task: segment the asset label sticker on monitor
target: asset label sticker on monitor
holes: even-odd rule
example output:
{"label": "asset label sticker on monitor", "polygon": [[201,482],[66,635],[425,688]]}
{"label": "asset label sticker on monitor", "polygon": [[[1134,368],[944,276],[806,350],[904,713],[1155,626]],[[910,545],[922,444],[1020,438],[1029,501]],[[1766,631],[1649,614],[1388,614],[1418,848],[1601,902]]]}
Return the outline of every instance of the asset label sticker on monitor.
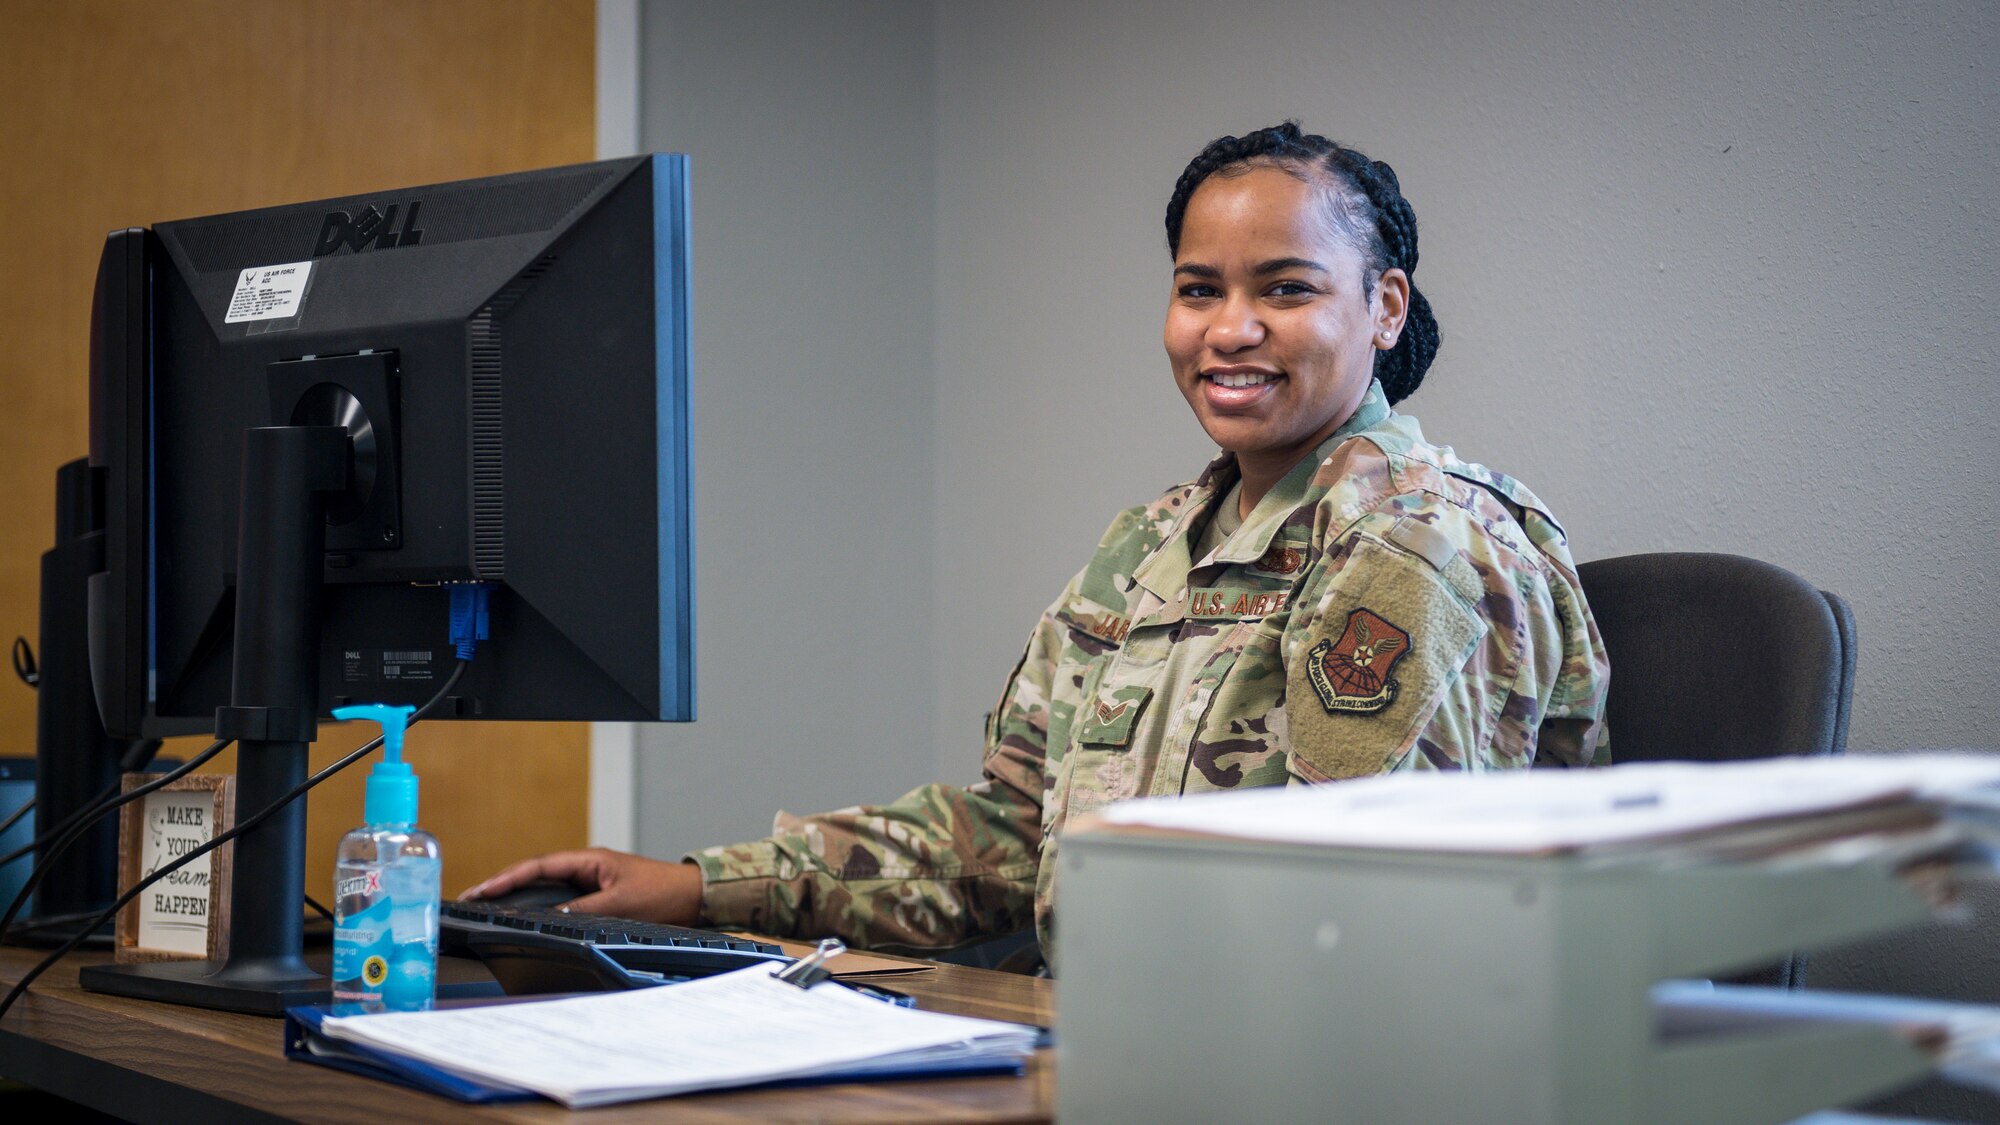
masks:
{"label": "asset label sticker on monitor", "polygon": [[304,261],[288,264],[246,268],[241,272],[225,316],[225,324],[296,317],[308,286],[313,262]]}

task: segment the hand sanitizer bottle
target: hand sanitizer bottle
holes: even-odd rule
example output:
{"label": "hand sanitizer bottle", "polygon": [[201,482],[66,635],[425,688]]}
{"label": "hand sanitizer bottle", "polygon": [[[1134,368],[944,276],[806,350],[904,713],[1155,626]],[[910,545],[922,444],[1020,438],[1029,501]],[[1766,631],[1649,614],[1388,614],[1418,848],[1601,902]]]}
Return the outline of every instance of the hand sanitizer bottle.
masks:
{"label": "hand sanitizer bottle", "polygon": [[437,840],[416,825],[419,781],[402,757],[403,736],[412,706],[361,705],[334,709],[335,719],[370,719],[383,725],[384,759],[375,766],[366,784],[365,825],[346,834],[338,844],[335,869],[333,987],[334,1010],[339,1014],[430,1009],[434,1001],[442,864]]}

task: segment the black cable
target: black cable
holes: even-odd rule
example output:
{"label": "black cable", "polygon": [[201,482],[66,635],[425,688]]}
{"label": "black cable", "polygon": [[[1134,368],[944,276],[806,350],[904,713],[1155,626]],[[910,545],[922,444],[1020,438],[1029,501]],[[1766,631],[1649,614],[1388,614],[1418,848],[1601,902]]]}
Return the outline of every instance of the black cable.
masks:
{"label": "black cable", "polygon": [[[19,820],[35,807],[36,797],[30,796],[26,802],[7,817],[5,821],[0,823],[0,834],[4,834],[7,830],[12,828]],[[12,859],[0,859],[0,866],[5,866]]]}
{"label": "black cable", "polygon": [[94,809],[117,795],[118,783],[114,782],[54,825],[49,826],[28,843],[0,857],[0,866],[4,866],[40,848],[61,836],[78,823],[80,819],[90,816]]}
{"label": "black cable", "polygon": [[[30,851],[38,849],[64,833],[78,827],[82,821],[93,821],[109,811],[177,779],[210,760],[230,744],[229,740],[221,740],[206,748],[192,759],[160,775],[154,780],[128,794],[119,795],[120,781],[115,781],[59,823],[50,827],[27,845],[0,857],[0,866],[11,862]],[[160,747],[160,740],[135,742],[121,761],[120,772],[141,772]]]}
{"label": "black cable", "polygon": [[[0,857],[0,867],[4,867],[33,852],[41,849],[85,821],[93,821],[124,801],[116,800],[121,782],[114,782],[24,845]],[[121,774],[144,771],[163,744],[159,738],[133,741],[121,757],[118,768]],[[0,834],[4,832],[36,804],[36,798],[32,798],[0,825]],[[8,928],[0,923],[0,942],[5,942]],[[185,775],[184,767],[170,776],[168,780]],[[207,758],[197,758],[191,769]],[[209,753],[218,749],[211,746]]]}
{"label": "black cable", "polygon": [[[72,811],[62,820],[50,826],[28,844],[0,857],[0,866],[5,866],[31,851],[39,849],[78,822],[79,818],[99,816],[97,806],[117,796],[121,782],[113,781],[109,786]],[[162,740],[155,738],[130,742],[118,762],[118,773],[144,772],[162,746]],[[32,798],[0,825],[0,833],[11,827],[37,801]]]}
{"label": "black cable", "polygon": [[[41,847],[75,824],[81,817],[94,817],[96,806],[117,796],[120,782],[116,781],[69,814],[61,821],[44,829],[42,833],[26,845],[0,857],[0,868]],[[140,772],[146,769],[163,744],[159,738],[133,741],[121,757],[118,768],[120,773]],[[4,832],[37,803],[32,796],[29,801],[0,824],[0,834]]]}
{"label": "black cable", "polygon": [[120,758],[119,767],[120,772],[140,772],[146,770],[163,744],[160,738],[132,740]]}
{"label": "black cable", "polygon": [[[254,828],[324,780],[371,752],[382,744],[383,736],[378,736],[311,776],[250,817],[141,879],[98,915],[96,920],[47,956],[21,978],[0,1002],[0,1019],[40,975],[83,941],[147,888],[174,871]],[[460,658],[451,674],[433,697],[413,714],[406,724],[406,728],[417,724],[451,692],[463,674],[469,661]]]}
{"label": "black cable", "polygon": [[331,922],[337,921],[331,910],[313,898],[309,893],[304,896],[304,904],[311,910]]}
{"label": "black cable", "polygon": [[65,822],[69,827],[59,826],[25,847],[0,859],[0,865],[9,862],[52,837],[60,835],[49,847],[41,860],[32,871],[0,920],[0,940],[4,940],[14,920],[60,856],[76,841],[84,836],[99,818],[117,808],[157,790],[205,763],[230,745],[232,740],[218,740],[183,764],[126,793],[115,795],[116,785],[95,803]]}
{"label": "black cable", "polygon": [[95,913],[93,909],[57,915],[39,916],[19,922],[14,926],[15,936],[31,936],[45,930],[54,929],[62,929],[66,931],[68,926],[88,920]]}

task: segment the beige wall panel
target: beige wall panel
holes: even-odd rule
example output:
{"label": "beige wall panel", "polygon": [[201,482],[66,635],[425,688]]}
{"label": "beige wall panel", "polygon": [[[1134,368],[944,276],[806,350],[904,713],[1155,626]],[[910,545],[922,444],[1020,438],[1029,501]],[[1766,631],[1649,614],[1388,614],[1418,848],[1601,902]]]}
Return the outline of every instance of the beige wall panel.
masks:
{"label": "beige wall panel", "polygon": [[[0,313],[0,640],[36,633],[39,556],[53,541],[53,470],[86,450],[88,305],[99,250],[108,229],[218,212],[590,160],[594,135],[594,5],[591,0],[332,0],[247,4],[219,0],[39,2],[0,0]],[[410,755],[424,779],[424,820],[444,841],[448,890],[522,853],[584,842],[588,735],[581,724],[439,724],[412,733]],[[329,781],[311,797],[307,888],[322,892],[330,882],[332,841],[359,820],[363,767]],[[0,684],[0,756],[33,754],[33,694],[9,677]],[[329,725],[314,768],[359,743],[359,736]]]}

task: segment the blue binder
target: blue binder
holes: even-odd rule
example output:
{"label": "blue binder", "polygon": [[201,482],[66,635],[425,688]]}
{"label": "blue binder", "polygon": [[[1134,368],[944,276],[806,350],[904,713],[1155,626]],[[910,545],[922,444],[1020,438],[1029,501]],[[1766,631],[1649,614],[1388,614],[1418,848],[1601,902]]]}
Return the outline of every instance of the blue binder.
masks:
{"label": "blue binder", "polygon": [[[468,1103],[495,1103],[540,1100],[542,1096],[532,1091],[472,1079],[417,1060],[322,1035],[321,1022],[333,1013],[325,1006],[288,1008],[284,1026],[284,1050],[286,1057],[386,1081]],[[732,1089],[765,1089],[850,1082],[989,1075],[1021,1075],[1026,1067],[1010,1062],[959,1060],[929,1062],[918,1068],[861,1063],[839,1073],[738,1087]]]}
{"label": "blue binder", "polygon": [[321,1033],[321,1024],[332,1012],[324,1005],[287,1008],[284,1026],[284,1052],[287,1057],[379,1079],[469,1103],[490,1103],[541,1100],[539,1094],[522,1088],[497,1085],[459,1075],[410,1058],[351,1043],[330,1039]]}

